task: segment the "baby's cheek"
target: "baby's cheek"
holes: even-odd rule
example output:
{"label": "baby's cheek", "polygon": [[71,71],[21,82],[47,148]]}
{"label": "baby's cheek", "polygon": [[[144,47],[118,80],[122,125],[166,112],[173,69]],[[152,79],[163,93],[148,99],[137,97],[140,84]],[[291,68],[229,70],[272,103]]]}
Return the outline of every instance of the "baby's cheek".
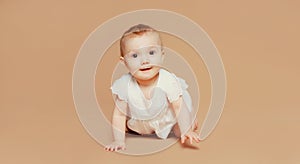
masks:
{"label": "baby's cheek", "polygon": [[153,58],[150,60],[151,64],[161,66],[163,62],[162,58],[160,57],[157,57]]}
{"label": "baby's cheek", "polygon": [[131,62],[129,63],[128,63],[127,67],[131,74],[133,74],[138,70],[139,70],[141,66],[140,62]]}

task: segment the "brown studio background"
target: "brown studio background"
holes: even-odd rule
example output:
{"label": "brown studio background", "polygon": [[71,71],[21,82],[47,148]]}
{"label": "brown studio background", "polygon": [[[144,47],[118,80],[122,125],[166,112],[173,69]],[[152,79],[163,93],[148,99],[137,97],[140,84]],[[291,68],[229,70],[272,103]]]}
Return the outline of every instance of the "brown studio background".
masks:
{"label": "brown studio background", "polygon": [[[156,1],[143,2],[135,1],[125,3],[121,1],[106,2],[94,1],[77,2],[67,0],[58,2],[30,0],[26,1],[0,1],[0,76],[0,118],[0,163],[103,163],[124,163],[141,162],[145,163],[168,162],[227,163],[300,163],[300,144],[298,140],[300,136],[299,100],[300,83],[299,54],[298,46],[300,34],[299,30],[300,3],[295,1],[253,1],[249,2],[231,1],[222,2],[210,1],[190,1],[169,3]],[[174,11],[184,15],[198,23],[209,35],[216,45],[222,57],[226,71],[228,84],[227,98],[223,114],[217,127],[210,137],[198,145],[199,149],[183,149],[179,143],[164,151],[156,154],[139,157],[135,157],[106,152],[86,132],[80,123],[76,114],[72,98],[72,71],[75,60],[80,47],[88,35],[103,22],[121,13],[144,8],[156,8]],[[208,95],[210,90],[205,90]]]}

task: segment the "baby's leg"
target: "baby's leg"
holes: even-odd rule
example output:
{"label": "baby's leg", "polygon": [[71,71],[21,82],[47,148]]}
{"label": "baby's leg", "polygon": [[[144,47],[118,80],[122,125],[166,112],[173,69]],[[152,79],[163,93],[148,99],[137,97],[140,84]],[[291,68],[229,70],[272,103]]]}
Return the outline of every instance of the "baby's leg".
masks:
{"label": "baby's leg", "polygon": [[137,132],[133,130],[128,127],[127,123],[128,119],[126,122],[126,133],[131,134],[138,135],[142,135]]}
{"label": "baby's leg", "polygon": [[173,127],[173,129],[172,129],[175,136],[179,138],[181,137],[181,134],[178,123],[176,123]]}

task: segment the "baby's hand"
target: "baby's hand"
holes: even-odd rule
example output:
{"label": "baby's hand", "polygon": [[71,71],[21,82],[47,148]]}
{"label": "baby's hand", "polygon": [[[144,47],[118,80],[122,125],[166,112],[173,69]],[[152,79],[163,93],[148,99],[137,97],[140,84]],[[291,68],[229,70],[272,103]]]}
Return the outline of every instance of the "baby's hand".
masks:
{"label": "baby's hand", "polygon": [[115,141],[109,145],[108,144],[105,148],[106,151],[112,151],[110,152],[121,150],[125,150],[126,148],[125,143],[120,141]]}
{"label": "baby's hand", "polygon": [[190,140],[190,144],[194,143],[193,142],[193,140],[198,143],[199,141],[200,143],[200,135],[194,131],[190,131],[188,132],[183,136],[181,138],[181,142],[182,144],[185,143],[188,138]]}

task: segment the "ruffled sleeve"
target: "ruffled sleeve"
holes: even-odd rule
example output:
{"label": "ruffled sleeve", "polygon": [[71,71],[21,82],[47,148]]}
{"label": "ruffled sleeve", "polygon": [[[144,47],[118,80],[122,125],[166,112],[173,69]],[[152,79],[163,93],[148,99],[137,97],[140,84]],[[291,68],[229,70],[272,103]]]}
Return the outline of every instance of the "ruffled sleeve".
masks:
{"label": "ruffled sleeve", "polygon": [[131,80],[131,75],[129,74],[125,74],[115,81],[113,83],[111,87],[112,94],[116,95],[119,99],[124,101],[127,102],[128,98],[128,85],[130,78]]}
{"label": "ruffled sleeve", "polygon": [[171,103],[177,100],[178,100],[179,97],[183,95],[183,93],[188,87],[188,86],[184,80],[180,78],[176,77],[176,75],[167,71],[162,69],[160,72],[161,79],[160,79],[159,83],[159,87],[161,87],[164,92],[165,90],[168,99]]}
{"label": "ruffled sleeve", "polygon": [[188,88],[188,85],[184,79],[177,77],[178,82],[179,82],[182,89],[185,90]]}
{"label": "ruffled sleeve", "polygon": [[193,108],[192,103],[192,99],[187,89],[188,88],[188,84],[185,82],[186,81],[178,77],[177,78],[180,83],[181,87],[183,90],[182,96],[184,101],[185,102],[187,106],[189,111],[192,112]]}

